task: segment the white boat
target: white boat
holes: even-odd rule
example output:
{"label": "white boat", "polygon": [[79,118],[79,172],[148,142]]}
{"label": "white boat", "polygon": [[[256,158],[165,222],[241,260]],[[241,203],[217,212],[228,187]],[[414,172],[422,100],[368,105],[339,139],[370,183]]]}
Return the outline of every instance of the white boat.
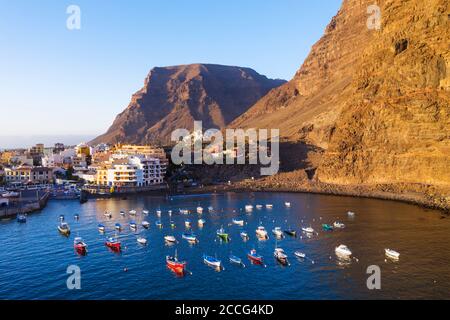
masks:
{"label": "white boat", "polygon": [[296,257],[304,259],[306,256],[306,254],[302,252],[298,251],[295,251],[294,254]]}
{"label": "white boat", "polygon": [[233,218],[232,221],[233,224],[237,225],[242,226],[244,225],[244,221],[243,219]]}
{"label": "white boat", "polygon": [[172,216],[172,210],[168,210],[168,215],[171,216]]}
{"label": "white boat", "polygon": [[137,242],[143,245],[146,245],[147,243],[147,239],[142,237],[138,237],[137,240]]}
{"label": "white boat", "polygon": [[255,208],[259,210],[263,208],[263,205],[258,204],[255,206],[257,207]]}
{"label": "white boat", "polygon": [[136,210],[130,210],[129,213],[131,215],[136,215],[137,211],[136,213]]}
{"label": "white boat", "polygon": [[120,212],[121,217],[122,216],[126,215],[125,214],[125,213],[122,209]]}
{"label": "white boat", "polygon": [[347,213],[349,217],[354,217],[355,215],[355,213],[351,211],[348,211]]}
{"label": "white boat", "polygon": [[185,209],[180,209],[180,213],[186,215],[188,215],[190,213],[189,210]]}
{"label": "white boat", "polygon": [[240,234],[240,235],[244,240],[248,240],[249,238],[249,236],[247,232],[246,231],[242,231]]}
{"label": "white boat", "polygon": [[203,227],[206,222],[204,219],[199,219],[198,221],[198,225],[201,227]]}
{"label": "white boat", "polygon": [[176,243],[177,241],[175,237],[173,236],[168,235],[164,237],[164,240],[171,243]]}
{"label": "white boat", "polygon": [[268,235],[267,232],[263,226],[259,226],[256,230],[256,235],[260,238],[268,239]]}
{"label": "white boat", "polygon": [[214,210],[215,209],[211,206],[210,207],[209,205],[208,210],[211,214]]}
{"label": "white boat", "polygon": [[268,209],[272,209],[273,207],[273,205],[271,204],[266,204],[266,208]]}
{"label": "white boat", "polygon": [[142,213],[146,215],[150,214],[149,213],[149,211],[147,210],[143,210]]}
{"label": "white boat", "polygon": [[143,227],[147,229],[148,228],[150,227],[150,223],[147,221],[142,221],[142,223],[141,223]]}
{"label": "white boat", "polygon": [[186,220],[185,222],[185,226],[188,228],[192,227],[191,226],[191,221],[190,220]]}
{"label": "white boat", "polygon": [[272,232],[276,237],[281,238],[283,237],[283,232],[280,227],[275,227],[272,231]]}
{"label": "white boat", "polygon": [[397,251],[390,249],[385,249],[385,252],[386,256],[387,256],[394,259],[399,259],[400,253],[397,252]]}
{"label": "white boat", "polygon": [[349,257],[353,254],[352,253],[349,248],[345,245],[342,244],[335,248],[335,252],[338,256]]}
{"label": "white boat", "polygon": [[196,208],[197,213],[202,214],[203,212],[203,208],[199,206],[199,207]]}
{"label": "white boat", "polygon": [[161,213],[162,214],[161,210],[157,210],[156,213],[157,216],[160,217],[161,217]]}
{"label": "white boat", "polygon": [[290,206],[291,208],[291,203],[289,202],[285,202],[285,206],[289,208]]}
{"label": "white boat", "polygon": [[345,228],[345,224],[337,221],[333,223],[333,226],[336,228]]}
{"label": "white boat", "polygon": [[287,261],[288,256],[287,255],[282,248],[275,248],[274,253],[274,257],[281,263],[285,265],[288,264],[288,259]]}
{"label": "white boat", "polygon": [[306,232],[307,233],[314,233],[314,229],[311,227],[302,227],[302,231]]}
{"label": "white boat", "polygon": [[252,212],[253,210],[253,206],[251,205],[246,205],[245,207],[245,211],[248,212]]}

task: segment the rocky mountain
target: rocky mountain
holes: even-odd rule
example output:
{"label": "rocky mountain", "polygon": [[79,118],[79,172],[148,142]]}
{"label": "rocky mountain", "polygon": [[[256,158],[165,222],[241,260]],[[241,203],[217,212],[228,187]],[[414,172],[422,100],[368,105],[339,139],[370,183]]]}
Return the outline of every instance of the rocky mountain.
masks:
{"label": "rocky mountain", "polygon": [[[341,190],[365,188],[373,193],[384,192],[411,198],[420,198],[419,202],[446,208],[450,207],[450,11],[448,0],[380,0],[376,2],[380,9],[381,28],[368,28],[373,18],[372,0],[344,0],[341,9],[328,25],[322,38],[316,43],[302,66],[291,81],[270,92],[229,126],[236,127],[279,128],[286,143],[299,147],[298,157],[294,159],[291,151],[288,159],[281,154],[285,169],[306,170],[309,182],[297,181],[304,189],[322,191],[325,184],[337,193]],[[267,178],[269,186],[271,178],[279,186],[284,183],[277,177]],[[286,175],[284,181],[290,180]]]}
{"label": "rocky mountain", "polygon": [[94,139],[91,143],[98,143],[102,142],[111,143],[123,142],[132,143],[169,143],[171,132],[182,127],[192,131],[194,120],[203,120],[203,128],[223,128],[240,115],[272,89],[286,82],[282,80],[273,80],[259,74],[252,69],[239,67],[205,64],[194,64],[168,67],[159,67],[152,69],[145,80],[144,87],[133,95],[130,103],[124,111],[116,117],[115,121],[106,133]]}

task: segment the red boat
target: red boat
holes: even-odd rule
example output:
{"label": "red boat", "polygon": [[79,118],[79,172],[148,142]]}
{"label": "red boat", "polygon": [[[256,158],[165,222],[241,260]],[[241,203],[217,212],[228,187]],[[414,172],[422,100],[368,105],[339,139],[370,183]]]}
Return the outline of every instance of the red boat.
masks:
{"label": "red boat", "polygon": [[252,263],[259,264],[263,264],[263,260],[262,256],[261,256],[257,254],[255,249],[252,249],[247,255],[249,259]]}
{"label": "red boat", "polygon": [[74,247],[77,252],[81,254],[85,254],[87,251],[87,244],[83,241],[81,237],[76,237],[74,240]]}
{"label": "red boat", "polygon": [[118,251],[122,250],[121,249],[121,243],[118,239],[111,237],[110,238],[109,237],[105,243],[105,245],[113,250]]}
{"label": "red boat", "polygon": [[166,256],[166,261],[167,267],[173,271],[178,274],[184,274],[186,263],[187,262],[183,261],[180,262],[177,257],[177,253],[175,251],[175,255],[174,257],[168,256]]}

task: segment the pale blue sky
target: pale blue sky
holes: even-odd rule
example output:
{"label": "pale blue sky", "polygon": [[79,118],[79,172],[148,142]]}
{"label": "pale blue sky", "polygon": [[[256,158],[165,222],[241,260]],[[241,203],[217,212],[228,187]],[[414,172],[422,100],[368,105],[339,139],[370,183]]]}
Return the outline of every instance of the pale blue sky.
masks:
{"label": "pale blue sky", "polygon": [[[192,63],[212,63],[250,67],[271,78],[283,78],[289,80],[300,66],[314,43],[320,38],[326,25],[339,8],[341,0],[174,0],[119,1],[93,0],[37,0],[0,0],[0,119],[9,118],[0,122],[0,136],[41,135],[95,135],[104,132],[117,114],[127,106],[132,93],[141,88],[145,77],[152,67]],[[66,27],[66,7],[76,3],[81,9],[81,30],[69,31]]]}

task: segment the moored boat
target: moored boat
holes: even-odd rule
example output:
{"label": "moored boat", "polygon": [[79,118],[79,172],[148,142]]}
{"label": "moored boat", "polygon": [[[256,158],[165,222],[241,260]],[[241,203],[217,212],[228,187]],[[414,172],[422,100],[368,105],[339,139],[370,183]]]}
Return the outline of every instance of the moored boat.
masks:
{"label": "moored boat", "polygon": [[142,212],[144,215],[148,215],[149,213],[149,211],[144,209]]}
{"label": "moored boat", "polygon": [[263,257],[257,253],[255,249],[252,249],[247,255],[247,256],[252,263],[258,264],[262,264],[263,262]]}
{"label": "moored boat", "polygon": [[129,213],[131,215],[136,215],[137,213],[137,211],[133,209],[134,210],[130,210]]}
{"label": "moored boat", "polygon": [[255,206],[257,207],[255,208],[259,210],[263,208],[263,205],[258,204]]}
{"label": "moored boat", "polygon": [[147,243],[147,239],[143,237],[138,237],[137,240],[138,243],[142,245],[146,245]]}
{"label": "moored boat", "polygon": [[247,232],[245,231],[241,231],[243,232],[240,232],[241,239],[242,237],[244,241],[245,241],[249,239],[249,236]]}
{"label": "moored boat", "polygon": [[116,223],[115,225],[115,229],[118,231],[121,231],[122,229],[122,225],[120,223]]}
{"label": "moored boat", "polygon": [[108,218],[112,218],[112,214],[110,212],[106,211],[105,210],[104,216]]}
{"label": "moored boat", "polygon": [[273,207],[273,205],[271,204],[266,204],[266,208],[268,209],[272,209]]}
{"label": "moored boat", "polygon": [[174,243],[178,242],[177,241],[175,237],[170,235],[166,235],[165,237],[164,235],[164,240],[167,242]]}
{"label": "moored boat", "polygon": [[77,252],[82,253],[82,254],[87,252],[87,245],[83,240],[81,237],[75,237],[74,242],[74,247]]}
{"label": "moored boat", "polygon": [[208,212],[212,213],[214,210],[215,209],[211,206],[208,207]]}
{"label": "moored boat", "polygon": [[199,206],[196,208],[197,213],[202,214],[203,212],[203,207]]}
{"label": "moored boat", "polygon": [[104,225],[102,224],[98,224],[98,228],[99,232],[103,232],[101,233],[105,232],[106,229]]}
{"label": "moored boat", "polygon": [[22,223],[26,223],[27,221],[27,215],[25,214],[18,214],[17,217],[17,222]]}
{"label": "moored boat", "polygon": [[302,227],[302,231],[306,233],[314,233],[314,229],[311,227]]}
{"label": "moored boat", "polygon": [[161,210],[157,210],[156,213],[157,216],[160,217],[161,217],[162,211]]}
{"label": "moored boat", "polygon": [[324,231],[332,231],[334,230],[333,226],[332,226],[328,224],[322,224],[322,227]]}
{"label": "moored boat", "polygon": [[340,229],[345,228],[345,224],[337,221],[333,223],[334,228]]}
{"label": "moored boat", "polygon": [[185,223],[186,228],[190,228],[191,226],[191,222],[188,218],[187,220],[186,218]]}
{"label": "moored boat", "polygon": [[239,218],[233,218],[232,221],[232,223],[236,225],[243,226],[244,224],[244,220]]}
{"label": "moored boat", "polygon": [[229,239],[229,235],[222,226],[221,228],[216,231],[217,236],[221,239],[225,241],[228,241]]}
{"label": "moored boat", "polygon": [[184,233],[182,234],[182,238],[186,240],[191,243],[195,243],[199,241],[198,240],[195,234],[191,232],[189,233]]}
{"label": "moored boat", "polygon": [[353,254],[352,253],[349,248],[345,245],[342,244],[335,248],[335,253],[339,256],[348,258],[349,257]]}
{"label": "moored boat", "polygon": [[113,237],[108,237],[105,243],[105,245],[111,249],[116,251],[120,251],[121,249],[121,243],[117,238]]}
{"label": "moored boat", "polygon": [[287,254],[285,252],[282,248],[275,248],[274,252],[274,256],[278,262],[279,262],[284,265],[288,265],[289,263],[287,258],[288,258]]}
{"label": "moored boat", "polygon": [[230,255],[229,258],[230,262],[234,264],[241,265],[239,266],[245,267],[245,265],[242,261],[242,259],[236,256],[232,255]]}
{"label": "moored boat", "polygon": [[355,213],[351,211],[348,211],[347,214],[349,217],[354,217],[355,215]]}
{"label": "moored boat", "polygon": [[268,239],[268,234],[264,227],[263,226],[259,226],[256,230],[256,234],[259,239]]}
{"label": "moored boat", "polygon": [[385,251],[386,256],[391,257],[389,258],[397,259],[395,260],[399,259],[400,253],[397,252],[397,251],[390,249],[386,248]]}
{"label": "moored boat", "polygon": [[70,233],[70,229],[69,225],[65,222],[61,222],[59,226],[58,227],[59,232],[64,235],[68,236]]}
{"label": "moored boat", "polygon": [[162,222],[159,220],[158,219],[155,223],[156,227],[161,228],[163,227]]}
{"label": "moored boat", "polygon": [[125,216],[125,211],[121,210],[120,213],[121,216]]}
{"label": "moored boat", "polygon": [[167,267],[173,271],[178,274],[182,274],[185,272],[186,264],[188,264],[184,261],[179,261],[177,255],[177,251],[175,251],[175,255],[173,257],[171,256],[166,256],[166,263]]}
{"label": "moored boat", "polygon": [[137,223],[133,220],[131,220],[129,225],[131,230],[135,231],[137,228]]}
{"label": "moored boat", "polygon": [[302,259],[306,258],[306,254],[300,251],[295,251],[294,254],[295,256]]}
{"label": "moored boat", "polygon": [[221,261],[214,257],[204,254],[203,257],[203,261],[209,266],[219,269],[221,269],[222,265]]}
{"label": "moored boat", "polygon": [[147,221],[142,221],[141,224],[145,229],[148,229],[150,227],[150,223]]}
{"label": "moored boat", "polygon": [[290,236],[295,237],[296,237],[297,232],[295,232],[297,231],[290,228],[285,230],[284,229],[284,233],[285,233]]}
{"label": "moored boat", "polygon": [[79,214],[75,214],[74,217],[75,220],[79,220],[80,217]]}
{"label": "moored boat", "polygon": [[291,206],[291,203],[289,202],[285,202],[285,206],[288,208],[292,207]]}
{"label": "moored boat", "polygon": [[283,236],[283,232],[281,228],[279,227],[275,227],[272,231],[273,234],[278,238],[282,238]]}
{"label": "moored boat", "polygon": [[206,222],[204,219],[199,219],[198,222],[199,227],[203,227]]}
{"label": "moored boat", "polygon": [[254,211],[253,210],[253,205],[246,205],[245,207],[245,211],[248,212]]}

